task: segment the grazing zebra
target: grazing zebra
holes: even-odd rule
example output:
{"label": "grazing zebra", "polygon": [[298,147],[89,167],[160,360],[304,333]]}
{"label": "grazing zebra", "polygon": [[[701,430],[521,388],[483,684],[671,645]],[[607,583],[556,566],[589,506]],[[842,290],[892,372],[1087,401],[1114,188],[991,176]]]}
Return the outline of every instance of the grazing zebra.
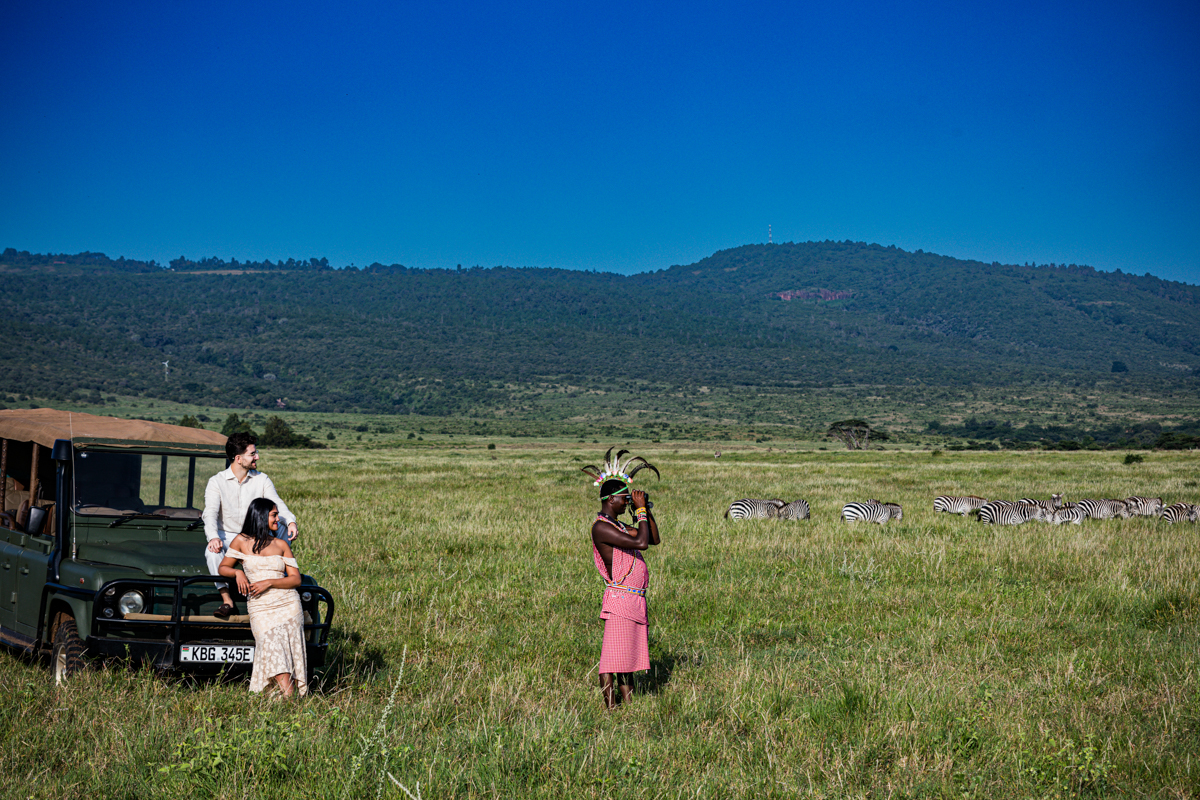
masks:
{"label": "grazing zebra", "polygon": [[780,519],[791,520],[801,520],[810,518],[810,507],[807,501],[799,499],[782,507],[779,511],[778,515]]}
{"label": "grazing zebra", "polygon": [[1053,511],[1049,521],[1056,525],[1067,523],[1081,525],[1083,520],[1086,518],[1086,514],[1075,504],[1067,504]]}
{"label": "grazing zebra", "polygon": [[1180,502],[1167,507],[1162,512],[1160,518],[1169,523],[1184,522],[1182,521],[1193,522],[1200,521],[1200,506],[1190,504],[1184,502]]}
{"label": "grazing zebra", "polygon": [[1048,513],[1044,507],[1038,504],[1034,504],[1005,501],[991,501],[980,508],[979,515],[979,522],[986,524],[1009,525],[1018,525],[1031,520],[1047,520]]}
{"label": "grazing zebra", "polygon": [[1132,515],[1137,516],[1157,517],[1163,513],[1164,505],[1161,498],[1153,498],[1137,496],[1132,496],[1124,500]]}
{"label": "grazing zebra", "polygon": [[901,510],[899,505],[893,504],[883,504],[876,500],[869,500],[865,502],[852,502],[844,505],[841,517],[845,522],[871,522],[882,524],[893,518],[900,519]]}
{"label": "grazing zebra", "polygon": [[766,500],[760,499],[742,499],[733,502],[726,511],[724,517],[730,519],[748,519],[777,518],[782,508],[786,505],[783,500],[775,499]]}
{"label": "grazing zebra", "polygon": [[1124,500],[1108,499],[1097,500],[1091,499],[1084,499],[1075,503],[1089,518],[1098,519],[1129,518],[1131,514],[1128,506]]}
{"label": "grazing zebra", "polygon": [[874,498],[866,500],[867,503],[873,503],[885,506],[889,509],[891,515],[891,519],[902,520],[903,518],[903,512],[900,504],[892,503],[886,503]]}
{"label": "grazing zebra", "polygon": [[1037,500],[1030,498],[1022,498],[1017,502],[1025,504],[1039,505],[1050,515],[1056,510],[1063,507],[1063,494],[1053,494],[1050,500]]}
{"label": "grazing zebra", "polygon": [[988,502],[985,498],[974,496],[959,497],[955,496],[938,496],[933,502],[933,511],[938,512],[945,512],[964,516],[977,511]]}

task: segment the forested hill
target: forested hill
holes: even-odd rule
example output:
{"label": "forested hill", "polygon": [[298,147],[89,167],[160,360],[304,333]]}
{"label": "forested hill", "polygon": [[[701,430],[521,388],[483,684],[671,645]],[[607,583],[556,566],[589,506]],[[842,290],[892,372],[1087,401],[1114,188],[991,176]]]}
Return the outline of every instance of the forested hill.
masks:
{"label": "forested hill", "polygon": [[488,405],[503,384],[550,380],[588,387],[639,380],[675,385],[995,384],[1046,379],[1143,381],[1149,386],[1194,387],[1200,364],[1200,289],[1186,284],[1074,266],[984,264],[860,242],[750,245],[722,251],[695,264],[631,276],[565,270],[493,268],[415,270],[397,266],[333,270],[321,259],[260,265],[178,259],[179,270],[136,261],[137,269],[107,268],[116,262],[98,253],[71,264],[70,257],[0,256],[6,310],[1,324],[0,386],[48,398],[107,391],[236,406],[273,406],[281,398],[292,408],[442,413]]}

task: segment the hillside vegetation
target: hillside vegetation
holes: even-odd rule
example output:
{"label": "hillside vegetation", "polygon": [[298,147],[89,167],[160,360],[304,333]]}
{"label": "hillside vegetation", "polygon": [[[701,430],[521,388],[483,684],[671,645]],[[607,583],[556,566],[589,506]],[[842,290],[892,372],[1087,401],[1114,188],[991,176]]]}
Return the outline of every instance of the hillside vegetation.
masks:
{"label": "hillside vegetation", "polygon": [[[0,380],[10,391],[57,400],[118,394],[224,406],[383,413],[480,414],[521,407],[548,387],[579,400],[610,393],[696,396],[702,387],[768,394],[867,386],[876,394],[994,389],[1072,386],[1104,396],[1145,397],[1157,402],[1175,393],[1194,396],[1200,364],[1200,296],[1196,287],[1145,276],[1098,272],[1088,267],[990,265],[860,242],[750,245],[719,252],[699,263],[630,276],[568,270],[492,268],[413,270],[398,265],[332,270],[324,259],[254,264],[178,258],[168,270],[153,263],[114,261],[101,255],[37,256],[8,249],[0,259],[7,311],[0,323]],[[751,416],[752,398],[738,412]]]}

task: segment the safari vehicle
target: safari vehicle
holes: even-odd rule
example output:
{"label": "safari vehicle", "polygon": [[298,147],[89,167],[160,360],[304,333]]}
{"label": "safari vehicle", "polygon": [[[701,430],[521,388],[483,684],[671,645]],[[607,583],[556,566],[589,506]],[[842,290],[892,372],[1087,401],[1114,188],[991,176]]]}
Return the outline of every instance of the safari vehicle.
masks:
{"label": "safari vehicle", "polygon": [[[134,659],[168,670],[201,673],[248,671],[254,660],[254,641],[247,615],[220,619],[212,614],[222,603],[204,559],[205,538],[201,513],[207,479],[226,467],[225,437],[207,430],[45,409],[0,411],[0,641],[33,654],[49,655],[54,679],[59,683],[84,666],[86,657]],[[331,595],[305,574],[298,590],[304,612],[308,669],[323,665],[334,604]]]}

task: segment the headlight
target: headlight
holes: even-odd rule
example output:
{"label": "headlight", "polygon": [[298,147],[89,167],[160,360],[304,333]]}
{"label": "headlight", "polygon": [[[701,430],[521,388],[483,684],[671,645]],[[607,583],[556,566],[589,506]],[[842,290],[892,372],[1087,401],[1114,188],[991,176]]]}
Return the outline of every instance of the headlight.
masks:
{"label": "headlight", "polygon": [[303,603],[307,603],[311,602],[313,597],[311,592],[305,592],[301,593],[300,597]]}
{"label": "headlight", "polygon": [[145,602],[142,594],[136,591],[131,591],[122,595],[118,603],[118,608],[123,616],[127,616],[132,613],[141,613],[145,607]]}

